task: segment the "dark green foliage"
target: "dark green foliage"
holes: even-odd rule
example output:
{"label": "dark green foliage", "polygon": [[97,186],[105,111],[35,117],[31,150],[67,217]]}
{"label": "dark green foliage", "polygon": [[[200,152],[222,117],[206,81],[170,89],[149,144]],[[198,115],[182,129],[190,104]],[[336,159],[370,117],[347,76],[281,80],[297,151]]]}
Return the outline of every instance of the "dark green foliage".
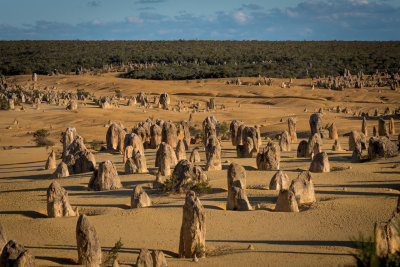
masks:
{"label": "dark green foliage", "polygon": [[50,140],[47,139],[47,138],[50,134],[48,130],[44,129],[39,129],[33,133],[34,140],[37,146],[46,146],[46,147],[50,146],[54,146],[54,142]]}
{"label": "dark green foliage", "polygon": [[224,140],[229,140],[231,136],[231,135],[228,123],[227,122],[223,122],[223,123],[217,125],[217,132],[220,137],[221,135],[221,139]]}
{"label": "dark green foliage", "polygon": [[107,253],[106,257],[104,261],[105,266],[112,266],[114,262],[114,261],[118,259],[118,254],[122,248],[123,247],[123,243],[121,241],[121,237]]}
{"label": "dark green foliage", "polygon": [[[211,194],[212,192],[212,188],[208,182],[204,182],[198,183],[190,182],[186,184],[185,185],[183,189],[185,190],[183,191],[192,190],[199,194],[206,194],[204,193]],[[164,193],[173,191],[171,178],[169,178],[165,180],[163,184],[159,189],[159,191]]]}
{"label": "dark green foliage", "polygon": [[83,90],[85,89],[77,89],[77,95],[79,99],[81,96],[87,97],[90,96],[90,93],[86,91]]}
{"label": "dark green foliage", "polygon": [[116,97],[122,97],[122,94],[120,90],[118,89],[115,90]]}
{"label": "dark green foliage", "polygon": [[[90,142],[87,142],[89,148],[97,151],[100,151],[102,146],[106,144],[104,143],[106,142],[98,140],[94,140]],[[84,143],[86,143],[85,141]]]}
{"label": "dark green foliage", "polygon": [[8,99],[2,98],[0,100],[0,110],[8,110],[10,108],[9,104]]}
{"label": "dark green foliage", "polygon": [[350,42],[336,41],[226,41],[0,41],[0,74],[10,75],[35,73],[42,74],[50,74],[56,69],[61,73],[68,73],[73,72],[80,67],[87,69],[99,69],[108,64],[118,65],[131,63],[138,64],[147,64],[147,67],[136,65],[133,71],[122,75],[125,77],[164,80],[179,79],[223,78],[228,77],[246,76],[255,77],[262,74],[268,77],[295,77],[299,78],[343,74],[343,70],[347,68],[353,73],[363,70],[365,74],[373,74],[377,68],[381,71],[398,72],[400,65],[400,42],[364,42],[354,41]]}

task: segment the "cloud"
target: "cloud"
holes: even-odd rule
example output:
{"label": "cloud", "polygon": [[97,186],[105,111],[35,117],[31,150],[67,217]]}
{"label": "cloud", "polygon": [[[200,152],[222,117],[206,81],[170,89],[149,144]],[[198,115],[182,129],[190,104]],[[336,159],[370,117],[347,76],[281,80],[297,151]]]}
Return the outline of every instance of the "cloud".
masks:
{"label": "cloud", "polygon": [[310,1],[306,0],[292,7],[277,9],[235,9],[231,12],[216,12],[212,14],[199,16],[185,11],[178,11],[175,16],[167,16],[161,13],[146,11],[124,18],[119,21],[94,20],[76,25],[46,21],[39,21],[33,24],[18,27],[5,24],[0,25],[0,40],[43,39],[76,39],[99,40],[105,39],[136,40],[214,39],[225,40],[400,40],[400,8],[385,2],[379,2],[360,0],[328,0]]}
{"label": "cloud", "polygon": [[162,3],[166,1],[167,0],[138,0],[134,3],[141,4],[153,4]]}
{"label": "cloud", "polygon": [[240,9],[256,10],[262,10],[263,8],[262,6],[255,4],[242,4],[242,8]]}
{"label": "cloud", "polygon": [[101,1],[90,1],[86,4],[90,7],[100,7],[102,3]]}
{"label": "cloud", "polygon": [[249,18],[245,13],[241,12],[236,12],[233,14],[234,20],[238,23],[243,24],[247,22],[249,19]]}

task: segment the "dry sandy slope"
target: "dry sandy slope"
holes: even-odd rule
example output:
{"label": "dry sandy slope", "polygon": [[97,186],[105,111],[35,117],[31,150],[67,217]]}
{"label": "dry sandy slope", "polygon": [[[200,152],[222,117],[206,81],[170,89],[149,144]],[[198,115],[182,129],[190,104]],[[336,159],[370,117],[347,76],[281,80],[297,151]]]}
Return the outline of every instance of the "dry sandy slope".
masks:
{"label": "dry sandy slope", "polygon": [[[207,172],[215,192],[199,197],[206,208],[207,224],[207,249],[214,255],[200,261],[195,265],[206,266],[309,265],[340,265],[353,263],[350,239],[359,233],[371,234],[375,220],[387,220],[393,211],[397,201],[400,167],[391,168],[400,160],[395,158],[368,163],[351,164],[349,159],[351,152],[331,152],[332,140],[327,140],[322,148],[328,153],[332,166],[352,167],[346,170],[313,175],[318,202],[310,208],[297,214],[272,212],[278,192],[266,189],[274,171],[256,171],[254,159],[238,159],[231,143],[224,140],[222,153],[224,170]],[[41,128],[50,129],[51,137],[57,144],[56,150],[60,151],[59,134],[69,126],[75,126],[79,134],[87,140],[105,140],[106,124],[109,120],[120,121],[129,129],[149,117],[177,121],[189,118],[189,114],[155,109],[130,108],[125,106],[111,110],[103,110],[93,105],[81,106],[77,112],[66,111],[64,107],[42,104],[40,111],[26,105],[26,111],[0,111],[0,146],[18,146],[10,150],[0,150],[0,220],[7,232],[8,238],[16,239],[30,249],[36,257],[38,266],[74,265],[77,258],[75,235],[76,218],[46,218],[46,190],[51,182],[49,178],[52,171],[45,171],[43,167],[50,150],[34,147],[31,132]],[[224,79],[201,81],[151,81],[118,79],[112,73],[102,77],[78,76],[39,77],[38,87],[48,86],[73,91],[80,87],[97,95],[110,95],[118,88],[125,97],[135,95],[140,91],[157,94],[165,91],[171,94],[173,105],[179,100],[199,102],[204,106],[210,95],[215,96],[217,105],[224,104],[227,109],[194,114],[195,123],[200,123],[207,115],[215,115],[221,122],[239,118],[249,125],[258,124],[263,126],[263,130],[271,137],[287,128],[286,118],[290,115],[297,115],[299,136],[305,138],[309,130],[308,117],[315,109],[340,105],[356,110],[371,111],[378,107],[382,113],[386,107],[397,108],[400,101],[399,93],[393,92],[386,88],[354,89],[341,92],[317,89],[313,91],[309,88],[310,80],[295,80],[295,88],[283,89],[277,87],[224,85]],[[69,193],[71,204],[90,216],[90,220],[96,227],[103,249],[107,250],[121,237],[124,246],[120,254],[120,262],[124,265],[131,265],[135,263],[140,248],[163,249],[171,266],[196,264],[187,259],[176,258],[184,197],[180,195],[165,196],[159,194],[147,186],[156,178],[151,174],[123,175],[122,155],[96,152],[95,157],[98,162],[109,159],[116,163],[124,189],[106,192],[91,192],[86,189],[90,174],[75,175],[59,181]],[[248,212],[226,211],[226,169],[230,161],[242,164],[247,170],[248,195],[252,204],[260,204],[262,209]],[[335,121],[340,135],[361,127],[361,120],[348,114],[325,112],[324,123]],[[280,166],[293,180],[301,169],[308,169],[310,160],[296,158],[295,152],[283,152]],[[150,208],[130,210],[129,206],[132,189],[136,184],[143,184],[155,204]],[[150,172],[154,171],[155,150],[145,150]],[[30,84],[28,76],[19,76],[14,79],[22,85]],[[16,117],[21,125],[7,129]],[[377,124],[377,120],[369,120],[369,132]],[[347,148],[347,137],[340,136],[343,148]],[[255,250],[246,250],[251,243]],[[396,119],[396,128],[400,128]]]}

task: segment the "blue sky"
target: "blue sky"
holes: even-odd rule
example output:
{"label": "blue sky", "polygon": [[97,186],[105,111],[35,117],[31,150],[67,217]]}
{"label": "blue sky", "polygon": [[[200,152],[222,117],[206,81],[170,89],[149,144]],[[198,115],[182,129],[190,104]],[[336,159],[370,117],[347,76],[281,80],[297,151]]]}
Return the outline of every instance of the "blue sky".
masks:
{"label": "blue sky", "polygon": [[294,0],[265,1],[255,0],[95,0],[0,0],[0,40],[110,40],[168,40],[185,39],[214,40],[383,40],[400,40],[400,0],[308,0],[304,1]]}

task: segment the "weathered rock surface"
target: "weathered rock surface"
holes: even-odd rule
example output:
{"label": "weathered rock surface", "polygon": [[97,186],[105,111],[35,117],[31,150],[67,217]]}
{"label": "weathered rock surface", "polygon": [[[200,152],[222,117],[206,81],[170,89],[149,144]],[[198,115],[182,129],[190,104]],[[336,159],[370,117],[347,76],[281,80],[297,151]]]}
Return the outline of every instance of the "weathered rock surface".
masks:
{"label": "weathered rock surface", "polygon": [[100,266],[102,260],[102,255],[100,242],[95,228],[89,221],[86,215],[83,214],[79,216],[76,228],[76,235],[78,255],[78,264],[83,265],[96,267],[94,266]]}
{"label": "weathered rock surface", "polygon": [[182,223],[180,234],[179,257],[192,258],[196,255],[198,257],[202,257],[206,255],[202,254],[205,252],[205,241],[206,227],[205,220],[206,218],[204,209],[200,201],[196,196],[195,192],[189,190],[186,195],[185,203],[183,208],[183,212]]}
{"label": "weathered rock surface", "polygon": [[193,164],[186,160],[180,160],[175,167],[171,177],[172,186],[172,190],[176,192],[183,192],[189,189],[193,186],[199,183],[207,182],[207,176],[200,167]]}
{"label": "weathered rock surface", "polygon": [[288,178],[287,174],[280,170],[276,172],[271,179],[269,185],[269,189],[272,190],[277,190],[288,189],[290,184],[289,178]]}
{"label": "weathered rock surface", "polygon": [[53,181],[47,190],[47,211],[48,217],[54,218],[57,217],[61,217],[76,216],[75,212],[70,205],[67,191],[56,181]]}
{"label": "weathered rock surface", "polygon": [[52,151],[49,155],[49,156],[46,162],[45,169],[48,170],[52,169],[56,169],[57,166],[56,161],[56,156],[54,151]]}
{"label": "weathered rock surface", "polygon": [[299,204],[315,202],[316,201],[314,187],[311,174],[309,171],[304,171],[299,174],[297,178],[292,181],[290,186],[289,189],[290,190],[295,194],[298,205]]}
{"label": "weathered rock surface", "polygon": [[381,158],[385,158],[394,157],[398,155],[398,148],[395,143],[391,141],[385,136],[381,136],[377,137],[371,137],[369,141],[368,154],[368,155],[370,159]]}
{"label": "weathered rock surface", "polygon": [[7,266],[13,267],[11,266],[22,267],[34,267],[35,265],[35,257],[31,254],[29,250],[25,249],[25,247],[14,240],[10,240],[4,247],[1,254],[0,259],[0,266],[9,267]]}
{"label": "weathered rock surface", "polygon": [[88,186],[89,190],[99,191],[108,190],[118,189],[122,187],[118,173],[114,165],[111,161],[108,160],[99,164],[99,168],[95,171],[94,172],[89,182]]}
{"label": "weathered rock surface", "polygon": [[277,212],[299,212],[298,205],[296,198],[296,197],[293,191],[286,189],[282,189],[284,190],[280,190],[275,208],[276,213]]}
{"label": "weathered rock surface", "polygon": [[322,152],[320,153],[319,153],[314,156],[309,169],[312,172],[320,173],[323,172],[330,172],[330,166],[327,153],[326,152]]}
{"label": "weathered rock surface", "polygon": [[131,198],[131,208],[140,208],[147,207],[151,206],[151,200],[147,193],[144,191],[141,185],[137,185],[134,189]]}
{"label": "weathered rock surface", "polygon": [[262,151],[262,152],[258,153],[256,160],[257,164],[257,168],[260,170],[278,170],[280,166],[280,148],[274,143],[275,142],[269,141],[266,146]]}

